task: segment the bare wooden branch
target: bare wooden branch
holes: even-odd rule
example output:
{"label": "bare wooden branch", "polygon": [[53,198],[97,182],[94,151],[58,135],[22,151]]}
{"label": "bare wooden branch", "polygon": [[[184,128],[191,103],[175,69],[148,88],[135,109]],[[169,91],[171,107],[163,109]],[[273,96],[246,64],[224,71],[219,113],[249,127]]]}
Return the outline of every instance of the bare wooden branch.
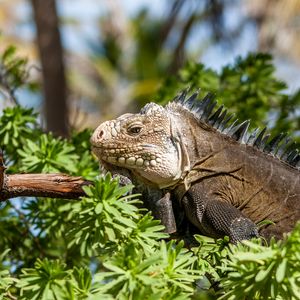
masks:
{"label": "bare wooden branch", "polygon": [[11,198],[26,196],[37,197],[63,198],[66,199],[77,199],[85,194],[82,188],[83,186],[92,184],[92,182],[85,180],[80,177],[76,177],[63,174],[18,174],[8,175],[0,171],[0,177],[4,175],[4,180],[2,190],[0,185],[0,201],[4,201]]}
{"label": "bare wooden branch", "polygon": [[1,191],[4,183],[5,170],[7,168],[4,166],[3,155],[2,149],[0,149],[0,189]]}
{"label": "bare wooden branch", "polygon": [[175,73],[182,67],[185,60],[185,56],[184,49],[188,36],[197,18],[196,14],[191,14],[184,26],[181,33],[178,44],[174,51],[173,58],[170,67],[171,73]]}

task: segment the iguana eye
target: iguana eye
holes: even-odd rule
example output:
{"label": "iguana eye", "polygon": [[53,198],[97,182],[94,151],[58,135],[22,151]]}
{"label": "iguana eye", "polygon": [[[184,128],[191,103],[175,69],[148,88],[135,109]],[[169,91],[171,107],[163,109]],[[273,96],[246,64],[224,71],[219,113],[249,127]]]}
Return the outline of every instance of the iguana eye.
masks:
{"label": "iguana eye", "polygon": [[143,128],[139,125],[134,125],[130,126],[127,130],[127,132],[131,135],[136,135],[140,133],[142,129]]}

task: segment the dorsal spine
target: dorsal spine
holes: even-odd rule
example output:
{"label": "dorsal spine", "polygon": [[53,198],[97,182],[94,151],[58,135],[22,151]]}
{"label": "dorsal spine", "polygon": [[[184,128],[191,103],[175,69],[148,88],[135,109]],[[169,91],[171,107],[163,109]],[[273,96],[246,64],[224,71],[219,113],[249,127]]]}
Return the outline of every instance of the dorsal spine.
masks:
{"label": "dorsal spine", "polygon": [[271,154],[279,159],[300,170],[300,157],[299,150],[295,148],[295,144],[289,136],[288,138],[286,133],[281,133],[269,140],[270,135],[265,127],[261,131],[257,128],[251,132],[249,132],[250,120],[239,123],[237,118],[236,120],[233,114],[228,114],[223,105],[217,107],[217,102],[213,94],[209,93],[200,101],[197,101],[199,90],[195,92],[190,96],[188,98],[188,89],[186,89],[175,97],[173,101],[181,105],[188,110],[198,119],[222,133],[241,143],[253,146],[267,153]]}

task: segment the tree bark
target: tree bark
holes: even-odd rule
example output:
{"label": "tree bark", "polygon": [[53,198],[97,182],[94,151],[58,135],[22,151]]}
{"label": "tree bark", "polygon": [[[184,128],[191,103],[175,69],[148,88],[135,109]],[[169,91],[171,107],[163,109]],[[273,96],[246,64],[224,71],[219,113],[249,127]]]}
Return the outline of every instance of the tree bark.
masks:
{"label": "tree bark", "polygon": [[0,183],[3,182],[0,186],[0,202],[13,198],[25,196],[38,197],[73,199],[77,199],[82,196],[86,195],[81,187],[92,184],[92,182],[85,180],[80,177],[69,176],[65,174],[19,174],[7,175],[0,169]]}
{"label": "tree bark", "polygon": [[45,107],[47,130],[53,132],[54,134],[66,137],[68,136],[68,118],[67,95],[67,91],[65,75],[65,71],[63,57],[63,50],[60,36],[56,6],[55,0],[31,0],[37,32],[37,40],[42,68],[43,86],[45,101]]}

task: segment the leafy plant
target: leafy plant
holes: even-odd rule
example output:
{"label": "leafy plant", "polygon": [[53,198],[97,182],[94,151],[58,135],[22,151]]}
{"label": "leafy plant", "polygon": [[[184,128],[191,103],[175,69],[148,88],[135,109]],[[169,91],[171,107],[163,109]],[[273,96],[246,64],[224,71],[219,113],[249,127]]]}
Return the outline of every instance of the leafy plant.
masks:
{"label": "leafy plant", "polygon": [[37,114],[32,110],[34,109],[29,109],[18,106],[4,109],[3,114],[0,118],[0,134],[1,146],[5,151],[5,153],[11,157],[13,157],[15,153],[16,149],[20,149],[25,141],[30,139],[34,139],[37,135],[37,131],[35,130],[37,126],[37,120],[36,122]]}
{"label": "leafy plant", "polygon": [[251,299],[300,299],[300,222],[294,230],[285,240],[276,242],[273,239],[268,247],[262,246],[260,240],[256,241],[245,241],[237,246],[230,246],[230,250],[225,261],[226,267],[222,269],[226,274],[221,281],[226,293],[219,299],[245,299],[245,295]]}
{"label": "leafy plant", "polygon": [[[18,281],[17,279],[10,276],[10,271],[4,268],[0,268],[0,299],[8,299],[11,294],[10,295],[10,290],[13,285]],[[6,249],[0,256],[0,262],[2,263],[4,260],[9,251],[9,249]]]}
{"label": "leafy plant", "polygon": [[54,172],[67,172],[76,173],[77,170],[73,162],[79,159],[75,152],[74,146],[65,142],[59,138],[54,138],[52,134],[41,134],[36,142],[29,139],[27,139],[22,149],[18,149],[17,152],[22,159],[22,164],[20,167],[20,171],[35,172],[47,172],[45,173]]}
{"label": "leafy plant", "polygon": [[0,57],[0,89],[6,98],[10,99],[13,103],[17,104],[17,100],[15,95],[15,91],[19,88],[24,85],[27,78],[28,73],[27,68],[27,59],[16,56],[17,49],[14,45],[10,45],[5,49]]}
{"label": "leafy plant", "polygon": [[125,242],[134,241],[136,247],[143,247],[147,252],[153,243],[151,239],[158,239],[167,236],[159,232],[163,228],[157,221],[153,221],[150,215],[142,216],[139,209],[134,204],[141,203],[135,199],[137,195],[128,194],[131,190],[132,186],[119,187],[117,179],[112,180],[109,174],[94,182],[94,186],[88,186],[84,187],[85,193],[87,194],[77,206],[73,208],[74,215],[73,217],[76,221],[76,225],[69,233],[72,237],[69,246],[74,244],[79,244],[82,253],[92,254],[92,249],[98,249],[112,252],[124,247]]}
{"label": "leafy plant", "polygon": [[21,290],[20,294],[21,298],[26,299],[38,299],[49,300],[53,299],[62,298],[66,292],[66,281],[69,279],[70,275],[68,271],[65,271],[65,265],[57,261],[50,261],[46,259],[42,261],[38,259],[35,264],[35,269],[23,269],[19,286]]}
{"label": "leafy plant", "polygon": [[188,250],[183,248],[183,241],[176,245],[173,241],[167,244],[162,242],[159,248],[148,256],[135,250],[130,244],[119,252],[112,260],[103,264],[107,271],[99,273],[95,275],[95,280],[99,282],[108,281],[105,285],[101,285],[96,291],[103,291],[112,294],[116,299],[188,299],[188,296],[194,292],[193,283],[196,279],[200,278],[202,274],[198,270],[192,269],[196,258]]}

